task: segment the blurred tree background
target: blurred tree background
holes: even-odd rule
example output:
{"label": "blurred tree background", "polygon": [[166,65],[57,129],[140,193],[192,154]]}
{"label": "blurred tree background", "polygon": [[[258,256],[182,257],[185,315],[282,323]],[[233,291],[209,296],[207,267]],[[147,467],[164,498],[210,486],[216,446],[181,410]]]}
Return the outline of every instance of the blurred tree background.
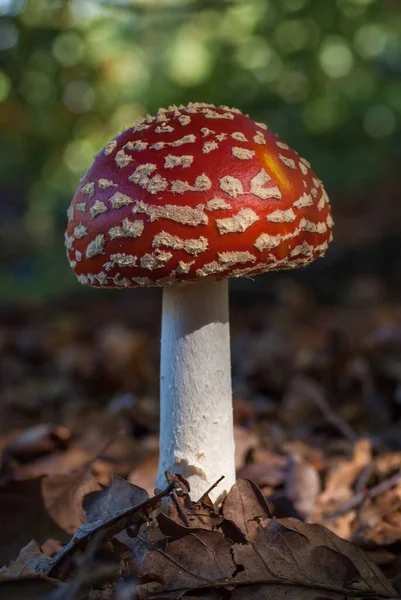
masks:
{"label": "blurred tree background", "polygon": [[155,112],[159,106],[199,101],[236,106],[257,120],[263,121],[309,160],[328,188],[336,221],[336,240],[326,259],[305,270],[305,278],[329,277],[335,282],[337,271],[350,277],[357,272],[383,277],[393,293],[401,292],[400,200],[401,40],[401,2],[397,0],[19,0],[0,0],[0,120],[3,137],[0,152],[0,293],[5,301],[53,299],[68,293],[92,293],[78,286],[66,259],[63,236],[66,209],[80,178],[97,150],[138,116]]}

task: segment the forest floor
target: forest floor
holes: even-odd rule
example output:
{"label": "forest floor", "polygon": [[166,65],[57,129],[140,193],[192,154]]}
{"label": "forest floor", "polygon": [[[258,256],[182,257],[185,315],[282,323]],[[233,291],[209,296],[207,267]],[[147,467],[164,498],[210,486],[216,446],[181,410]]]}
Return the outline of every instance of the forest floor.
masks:
{"label": "forest floor", "polygon": [[173,477],[164,492],[175,509],[161,517],[161,498],[153,498],[158,452],[158,374],[160,297],[151,293],[135,306],[100,301],[95,308],[87,302],[58,306],[3,308],[0,312],[0,567],[0,598],[106,599],[198,597],[300,599],[395,598],[401,595],[401,306],[388,301],[369,281],[354,286],[340,306],[319,306],[304,287],[289,282],[280,284],[273,303],[260,296],[233,295],[231,312],[233,378],[237,473],[240,481],[220,511],[215,511],[207,498],[195,505],[189,501],[185,482]]}

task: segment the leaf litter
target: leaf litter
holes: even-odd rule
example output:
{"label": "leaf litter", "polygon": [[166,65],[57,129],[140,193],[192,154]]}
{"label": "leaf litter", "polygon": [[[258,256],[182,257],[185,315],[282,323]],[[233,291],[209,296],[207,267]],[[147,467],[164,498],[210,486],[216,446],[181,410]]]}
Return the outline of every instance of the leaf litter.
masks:
{"label": "leaf litter", "polygon": [[[309,525],[293,519],[276,519],[258,487],[248,480],[238,480],[217,512],[207,497],[199,502],[189,500],[188,487],[180,476],[174,476],[166,489],[149,498],[146,492],[122,480],[114,480],[111,486],[87,495],[87,514],[98,519],[80,527],[70,542],[52,558],[45,556],[36,542],[30,542],[11,565],[0,572],[2,579],[36,575],[41,579],[48,578],[70,585],[76,594],[101,583],[112,575],[117,579],[124,573],[136,573],[138,595],[143,598],[176,598],[201,592],[204,597],[217,594],[223,598],[240,587],[245,598],[249,587],[261,586],[261,596],[283,594],[285,589],[293,587],[302,589],[302,598],[316,599],[319,595],[330,598],[394,597],[395,590],[371,559],[361,550],[319,525]],[[115,535],[128,530],[140,543],[122,552],[122,544],[113,545]],[[92,565],[96,554],[104,553],[106,543],[111,558],[100,567]],[[181,524],[202,510],[207,517],[191,526]],[[162,510],[161,500],[169,496],[170,506],[175,506],[170,515]],[[181,510],[177,511],[173,498],[178,492],[182,498]]]}
{"label": "leaf litter", "polygon": [[346,305],[329,311],[303,305],[302,324],[295,303],[273,310],[266,321],[266,307],[234,307],[233,340],[234,411],[236,428],[238,483],[218,510],[206,498],[191,503],[184,481],[171,477],[168,506],[154,498],[153,484],[157,463],[158,322],[151,322],[148,305],[138,321],[111,321],[107,303],[71,319],[63,308],[49,313],[0,318],[0,329],[4,343],[0,349],[0,419],[0,531],[2,564],[0,596],[43,598],[52,588],[59,598],[175,597],[304,599],[397,597],[401,589],[398,569],[401,553],[401,413],[399,406],[401,350],[401,318],[396,307],[370,304],[361,319],[356,308]]}

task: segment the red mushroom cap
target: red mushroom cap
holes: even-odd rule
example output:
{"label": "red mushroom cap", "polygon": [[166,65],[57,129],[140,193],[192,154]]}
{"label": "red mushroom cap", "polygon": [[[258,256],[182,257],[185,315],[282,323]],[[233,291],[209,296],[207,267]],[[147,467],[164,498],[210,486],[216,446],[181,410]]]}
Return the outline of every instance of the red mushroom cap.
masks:
{"label": "red mushroom cap", "polygon": [[255,275],[271,270],[290,269],[306,265],[324,254],[331,239],[333,222],[326,192],[308,163],[263,124],[255,122],[237,109],[200,103],[159,110],[157,116],[140,119],[104,147],[82,179],[69,208],[66,244],[69,260],[80,282],[97,287],[130,287],[174,284],[186,281]]}

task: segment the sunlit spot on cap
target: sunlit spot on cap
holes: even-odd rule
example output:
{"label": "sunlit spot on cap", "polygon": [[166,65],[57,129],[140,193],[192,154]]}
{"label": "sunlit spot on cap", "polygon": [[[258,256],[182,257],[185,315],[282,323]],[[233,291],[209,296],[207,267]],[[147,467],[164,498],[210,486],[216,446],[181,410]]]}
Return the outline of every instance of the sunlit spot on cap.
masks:
{"label": "sunlit spot on cap", "polygon": [[288,178],[288,169],[278,158],[278,156],[272,156],[269,152],[259,150],[263,162],[266,168],[267,173],[273,178],[274,178],[279,185],[281,191],[291,189],[291,185]]}

